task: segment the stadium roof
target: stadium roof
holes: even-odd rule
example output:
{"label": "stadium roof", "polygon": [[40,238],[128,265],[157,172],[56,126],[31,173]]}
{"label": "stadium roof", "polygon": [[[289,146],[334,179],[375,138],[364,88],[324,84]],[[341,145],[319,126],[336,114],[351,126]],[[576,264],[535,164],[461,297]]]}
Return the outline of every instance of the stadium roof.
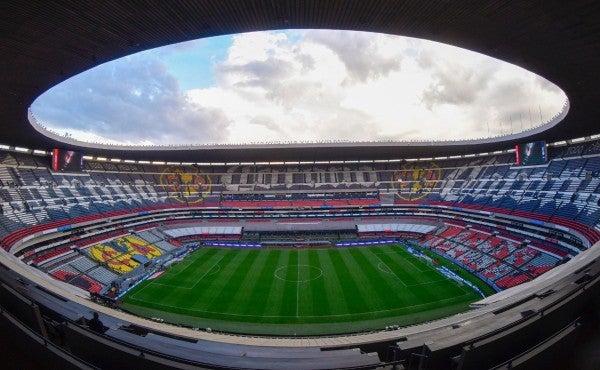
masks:
{"label": "stadium roof", "polygon": [[[230,0],[126,1],[108,0],[100,2],[69,0],[53,2],[42,0],[23,1],[13,0],[0,4],[0,125],[3,133],[0,143],[36,149],[68,148],[81,150],[90,155],[118,158],[191,162],[351,160],[453,155],[493,151],[510,147],[516,141],[543,139],[557,141],[600,133],[597,122],[600,113],[600,72],[600,3],[594,1],[562,2],[528,1],[458,1],[420,0],[410,1],[388,0]],[[132,151],[115,148],[104,149],[63,143],[40,134],[28,122],[28,107],[41,94],[61,81],[101,63],[143,50],[182,41],[231,33],[289,28],[319,28],[360,30],[402,35],[433,40],[480,52],[526,68],[548,79],[563,89],[570,100],[570,111],[562,122],[542,133],[535,133],[526,138],[504,137],[502,141],[473,143],[407,143],[352,144],[348,143],[308,145],[222,146],[190,150],[186,148],[163,150],[140,149]]]}

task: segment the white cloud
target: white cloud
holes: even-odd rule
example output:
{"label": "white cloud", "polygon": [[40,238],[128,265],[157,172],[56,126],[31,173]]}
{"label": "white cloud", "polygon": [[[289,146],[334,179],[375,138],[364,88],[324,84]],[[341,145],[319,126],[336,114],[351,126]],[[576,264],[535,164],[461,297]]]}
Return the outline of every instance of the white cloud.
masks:
{"label": "white cloud", "polygon": [[145,54],[124,58],[117,62],[104,64],[91,71],[76,76],[55,87],[37,99],[32,108],[34,114],[52,130],[61,132],[68,131],[73,138],[111,143],[117,142],[128,143],[154,143],[158,144],[181,143],[185,144],[206,141],[221,141],[225,139],[226,128],[229,123],[225,114],[217,108],[203,107],[191,101],[185,92],[180,89],[178,81],[171,75],[164,64]]}
{"label": "white cloud", "polygon": [[[510,131],[509,122],[541,104],[547,112],[557,112],[565,98],[557,88],[534,75],[519,68],[473,52],[432,42],[378,34],[312,30],[303,32],[297,42],[291,42],[284,32],[252,33],[236,37],[227,59],[217,68],[219,85],[213,88],[189,91],[191,99],[205,106],[217,108],[226,113],[232,123],[228,137],[231,142],[283,140],[309,140],[334,139],[355,140],[450,139],[483,137],[489,133],[493,135]],[[539,123],[539,117],[530,123],[528,119],[523,129]],[[513,123],[513,131],[520,129],[520,124]]]}
{"label": "white cloud", "polygon": [[[540,123],[539,110],[545,120],[558,111],[565,99],[562,92],[546,80],[519,68],[473,52],[433,42],[379,34],[339,31],[306,30],[262,32],[234,35],[225,60],[214,62],[215,86],[182,91],[167,68],[157,61],[130,57],[130,65],[117,71],[117,78],[104,76],[103,80],[76,85],[82,95],[86,88],[101,92],[101,99],[88,98],[76,111],[79,122],[99,122],[94,135],[115,140],[114,132],[130,135],[125,141],[143,140],[158,143],[256,142],[275,141],[366,140],[441,139],[475,138],[509,132],[513,120],[513,132]],[[135,134],[138,130],[130,122],[144,122],[143,134]],[[73,96],[64,93],[63,99],[55,99],[57,107]],[[98,117],[111,106],[108,120]],[[144,68],[135,67],[139,60],[145,61]],[[65,119],[69,113],[53,115]],[[112,86],[120,82],[129,85]],[[139,105],[140,96],[146,98]],[[153,108],[144,112],[150,104]]]}

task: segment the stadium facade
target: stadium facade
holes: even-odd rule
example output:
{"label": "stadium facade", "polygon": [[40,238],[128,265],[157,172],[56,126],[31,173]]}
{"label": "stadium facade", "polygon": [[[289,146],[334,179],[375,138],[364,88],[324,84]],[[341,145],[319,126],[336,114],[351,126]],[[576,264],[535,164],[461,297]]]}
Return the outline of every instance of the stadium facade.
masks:
{"label": "stadium facade", "polygon": [[[0,229],[2,234],[0,303],[3,324],[42,356],[80,368],[144,366],[150,368],[372,368],[388,366],[429,369],[449,368],[472,369],[524,366],[586,324],[581,315],[599,302],[600,142],[598,136],[598,7],[594,4],[508,2],[482,3],[418,1],[227,1],[223,0],[144,3],[14,2],[3,5],[0,45],[2,144],[0,171],[2,206]],[[534,71],[560,86],[570,98],[562,113],[541,130],[488,140],[467,142],[359,143],[152,148],[91,145],[44,135],[43,129],[30,124],[29,105],[37,96],[68,77],[106,61],[153,47],[213,35],[282,28],[327,28],[372,31],[430,39],[478,51]],[[163,255],[175,256],[185,243],[252,244],[251,235],[286,230],[250,228],[248,220],[291,221],[309,218],[351,224],[338,230],[356,230],[347,240],[336,234],[340,244],[405,239],[415,240],[435,256],[461,266],[497,291],[462,313],[408,327],[393,326],[345,335],[311,337],[234,335],[205,328],[187,328],[137,317],[110,307],[112,299]],[[515,144],[542,141],[550,142],[545,163],[515,167]],[[49,154],[56,148],[86,154],[82,172],[65,171]],[[79,324],[92,310],[100,312],[107,330],[100,334]],[[303,237],[302,244],[323,243],[322,238]],[[120,243],[109,248],[96,246],[116,240]],[[275,240],[280,243],[299,242],[290,237]]]}

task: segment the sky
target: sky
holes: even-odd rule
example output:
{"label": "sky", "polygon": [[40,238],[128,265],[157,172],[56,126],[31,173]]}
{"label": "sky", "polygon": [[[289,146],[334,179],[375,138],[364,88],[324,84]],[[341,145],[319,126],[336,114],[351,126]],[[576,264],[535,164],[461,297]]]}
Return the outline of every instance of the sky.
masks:
{"label": "sky", "polygon": [[52,131],[84,141],[138,145],[212,144],[280,142],[441,140],[474,139],[518,132],[543,123],[559,112],[566,97],[558,87],[543,78],[516,66],[464,49],[420,39],[365,32],[330,30],[282,30],[231,35],[196,40],[145,51],[106,63],[66,80],[40,96],[31,106],[35,118]]}

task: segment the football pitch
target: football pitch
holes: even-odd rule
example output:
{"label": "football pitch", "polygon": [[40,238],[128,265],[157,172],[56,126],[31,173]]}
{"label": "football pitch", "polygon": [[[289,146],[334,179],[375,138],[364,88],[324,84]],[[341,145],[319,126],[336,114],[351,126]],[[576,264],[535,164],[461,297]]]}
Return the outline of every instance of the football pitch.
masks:
{"label": "football pitch", "polygon": [[468,304],[483,297],[471,288],[445,277],[431,265],[409,253],[403,245],[386,245],[370,247],[317,249],[233,249],[204,247],[197,250],[156,279],[143,281],[122,298],[121,308],[140,316],[163,319],[170,323],[229,332],[264,335],[328,335],[381,329],[388,325],[410,325],[454,314],[468,309]]}

